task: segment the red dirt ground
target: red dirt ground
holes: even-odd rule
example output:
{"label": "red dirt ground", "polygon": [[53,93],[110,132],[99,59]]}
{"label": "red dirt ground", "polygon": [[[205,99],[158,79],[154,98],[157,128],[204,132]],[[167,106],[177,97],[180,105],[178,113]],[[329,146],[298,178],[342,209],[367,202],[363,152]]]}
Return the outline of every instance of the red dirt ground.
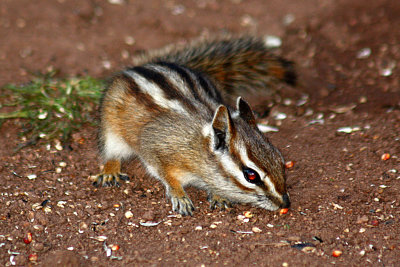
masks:
{"label": "red dirt ground", "polygon": [[[162,185],[142,172],[136,163],[126,165],[127,172],[135,178],[120,188],[94,188],[88,178],[99,171],[94,127],[86,127],[74,135],[72,142],[61,151],[41,145],[29,147],[13,155],[13,148],[22,141],[19,135],[21,120],[6,121],[0,128],[0,261],[1,265],[86,266],[146,266],[161,265],[214,266],[235,264],[265,266],[400,266],[400,91],[399,84],[400,36],[400,2],[393,0],[364,1],[326,0],[283,1],[263,0],[140,1],[16,0],[0,0],[0,84],[28,82],[34,73],[56,68],[62,77],[88,74],[97,77],[105,77],[132,63],[132,57],[141,51],[189,40],[201,36],[226,32],[279,36],[284,44],[276,52],[297,63],[300,80],[299,87],[282,89],[277,96],[268,123],[279,127],[279,132],[268,134],[273,143],[281,149],[287,159],[295,162],[294,167],[288,170],[288,184],[293,206],[286,215],[241,205],[226,211],[209,210],[205,194],[196,190],[188,190],[197,209],[193,217],[180,217],[172,213]],[[359,127],[352,133],[338,133],[339,127]],[[281,121],[274,120],[274,112],[284,112],[288,117]],[[253,215],[248,221],[237,218],[247,210]],[[120,249],[107,256],[108,245],[118,245]],[[30,231],[34,240],[28,245],[23,240]],[[295,104],[306,94],[308,101],[300,106]],[[157,226],[142,226],[147,221],[160,222]],[[336,249],[343,253],[338,257],[331,256]],[[38,177],[32,181],[26,177],[35,173]],[[381,158],[386,152],[392,156],[386,160]],[[37,260],[29,259],[30,254],[36,254]],[[129,219],[125,215],[127,210],[133,214]],[[49,199],[44,208],[37,206]],[[99,236],[108,237],[104,244]]]}

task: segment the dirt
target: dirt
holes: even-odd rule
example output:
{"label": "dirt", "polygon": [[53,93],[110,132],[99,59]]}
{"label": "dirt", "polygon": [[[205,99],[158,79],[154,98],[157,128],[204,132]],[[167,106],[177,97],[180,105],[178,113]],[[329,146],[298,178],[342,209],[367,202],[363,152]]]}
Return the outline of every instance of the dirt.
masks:
{"label": "dirt", "polygon": [[[285,215],[239,204],[228,210],[209,210],[205,194],[193,189],[188,192],[196,207],[194,217],[182,217],[172,213],[162,185],[144,173],[136,162],[124,166],[133,179],[119,188],[94,188],[88,177],[99,171],[96,147],[96,129],[89,126],[82,128],[62,150],[41,144],[13,154],[13,149],[23,141],[19,135],[21,124],[19,120],[8,121],[0,127],[0,198],[0,261],[1,265],[86,266],[184,265],[191,266],[250,265],[273,266],[400,266],[400,90],[399,86],[400,32],[396,27],[400,24],[400,2],[392,0],[367,1],[323,0],[290,1],[256,0],[147,1],[1,0],[0,5],[0,84],[28,82],[34,73],[57,69],[62,77],[88,74],[97,77],[105,77],[132,63],[132,57],[142,51],[189,40],[196,37],[225,32],[280,36],[283,45],[275,52],[297,63],[299,75],[299,86],[279,91],[267,123],[278,126],[279,132],[267,133],[273,143],[282,150],[286,160],[294,162],[294,167],[288,169],[288,183],[292,206]],[[276,112],[284,112],[288,117],[280,121],[273,119]],[[337,132],[340,127],[350,127],[351,133]],[[32,243],[24,242],[28,233],[32,233]],[[27,179],[29,174],[35,174],[37,179]],[[303,105],[297,105],[300,99],[307,99]],[[336,250],[343,254],[334,256]],[[152,226],[148,222],[160,223]]]}

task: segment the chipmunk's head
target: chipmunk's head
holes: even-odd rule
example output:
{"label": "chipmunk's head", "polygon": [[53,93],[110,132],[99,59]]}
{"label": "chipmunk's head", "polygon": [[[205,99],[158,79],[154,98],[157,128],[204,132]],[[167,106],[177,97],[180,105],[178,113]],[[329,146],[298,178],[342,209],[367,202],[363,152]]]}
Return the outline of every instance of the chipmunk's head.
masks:
{"label": "chipmunk's head", "polygon": [[228,199],[233,202],[246,203],[269,210],[275,210],[279,208],[287,208],[291,205],[287,191],[284,160],[278,149],[274,147],[262,133],[258,130],[253,112],[248,104],[244,100],[239,97],[237,101],[237,106],[235,111],[229,111],[227,107],[220,105],[215,112],[213,120],[206,133],[210,143],[209,147],[217,162],[218,170],[214,180],[219,195]]}

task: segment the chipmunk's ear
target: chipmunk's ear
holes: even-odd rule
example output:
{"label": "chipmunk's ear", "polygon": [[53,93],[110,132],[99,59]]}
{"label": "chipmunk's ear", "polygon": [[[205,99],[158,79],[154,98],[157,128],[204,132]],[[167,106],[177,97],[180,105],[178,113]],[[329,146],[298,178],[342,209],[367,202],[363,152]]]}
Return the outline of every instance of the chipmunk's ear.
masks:
{"label": "chipmunk's ear", "polygon": [[229,113],[228,109],[224,106],[220,105],[217,109],[214,115],[214,117],[212,123],[212,130],[214,143],[214,147],[216,150],[225,149],[232,135],[233,127],[232,120]]}
{"label": "chipmunk's ear", "polygon": [[247,102],[240,97],[238,97],[237,100],[237,112],[238,112],[240,117],[244,120],[250,125],[256,127],[256,122],[254,114],[251,108]]}

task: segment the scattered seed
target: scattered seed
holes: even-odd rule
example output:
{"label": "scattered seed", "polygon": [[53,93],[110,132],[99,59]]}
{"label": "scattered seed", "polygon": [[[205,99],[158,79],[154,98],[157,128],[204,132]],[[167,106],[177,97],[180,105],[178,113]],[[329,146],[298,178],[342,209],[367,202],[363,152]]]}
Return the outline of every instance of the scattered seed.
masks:
{"label": "scattered seed", "polygon": [[116,251],[120,249],[120,246],[118,245],[112,245],[111,248],[112,251]]}
{"label": "scattered seed", "polygon": [[264,41],[265,45],[270,48],[277,48],[281,46],[282,45],[282,41],[279,37],[270,35],[266,35],[268,36],[265,36]]}
{"label": "scattered seed", "polygon": [[290,106],[292,104],[292,100],[287,98],[283,100],[283,104],[286,106]]}
{"label": "scattered seed", "polygon": [[30,180],[33,180],[37,178],[37,175],[35,174],[31,174],[26,177]]}
{"label": "scattered seed", "polygon": [[287,26],[294,22],[295,18],[296,17],[292,14],[288,14],[284,16],[282,21],[285,26]]}
{"label": "scattered seed", "polygon": [[355,108],[356,106],[356,104],[352,103],[348,105],[339,106],[329,109],[332,111],[339,114],[346,113]]}
{"label": "scattered seed", "polygon": [[63,150],[63,148],[60,141],[59,140],[55,140],[55,146],[56,150],[61,151]]}
{"label": "scattered seed", "polygon": [[57,167],[55,171],[57,172],[55,173],[59,173],[58,174],[62,172],[62,169],[59,167]]}
{"label": "scattered seed", "polygon": [[199,231],[203,229],[202,226],[196,226],[195,229],[197,231]]}
{"label": "scattered seed", "polygon": [[25,244],[30,244],[32,241],[32,233],[28,232],[26,236],[23,240]]}
{"label": "scattered seed", "polygon": [[271,126],[264,124],[257,124],[258,129],[262,132],[264,133],[271,132],[277,132],[280,130],[277,127]]}
{"label": "scattered seed", "polygon": [[287,118],[287,115],[285,113],[279,112],[275,114],[274,117],[275,120],[283,120]]}
{"label": "scattered seed", "polygon": [[340,257],[342,255],[342,251],[338,250],[334,250],[332,253],[332,256],[335,257]]}
{"label": "scattered seed", "polygon": [[364,59],[369,57],[371,53],[371,49],[367,47],[368,48],[364,48],[358,51],[356,57],[359,59]]}
{"label": "scattered seed", "polygon": [[107,1],[111,4],[120,5],[124,4],[124,0],[109,0]]}
{"label": "scattered seed", "polygon": [[139,222],[140,225],[147,227],[151,227],[156,226],[161,223],[161,221],[159,222]]}
{"label": "scattered seed", "polygon": [[294,162],[292,161],[287,161],[285,164],[285,168],[288,169],[292,168],[294,166]]}
{"label": "scattered seed", "polygon": [[184,6],[180,4],[175,6],[172,9],[172,14],[175,15],[179,15],[184,13],[186,9],[185,6]]}
{"label": "scattered seed", "polygon": [[212,225],[211,223],[210,228],[213,229],[217,228],[217,225],[213,224]]}
{"label": "scattered seed", "polygon": [[331,204],[332,204],[335,210],[338,209],[343,209],[343,207],[337,204],[332,202]]}
{"label": "scattered seed", "polygon": [[249,211],[245,211],[244,214],[245,217],[248,218],[252,218],[254,215]]}
{"label": "scattered seed", "polygon": [[125,217],[128,219],[133,217],[133,213],[131,211],[127,211],[126,213],[125,211]]}
{"label": "scattered seed", "polygon": [[38,115],[38,119],[43,120],[47,118],[48,113],[47,112],[43,112]]}
{"label": "scattered seed", "polygon": [[359,233],[363,233],[367,230],[365,228],[360,228]]}
{"label": "scattered seed", "polygon": [[255,234],[251,231],[243,231],[237,230],[239,231],[231,230],[231,232],[241,234]]}
{"label": "scattered seed", "polygon": [[366,250],[361,250],[359,253],[360,256],[364,256],[366,252],[364,251]]}
{"label": "scattered seed", "polygon": [[289,209],[287,208],[282,208],[284,209],[280,209],[279,214],[280,212],[280,216],[281,215],[287,214]]}
{"label": "scattered seed", "polygon": [[273,228],[275,226],[271,224],[267,224],[266,226],[270,228]]}
{"label": "scattered seed", "polygon": [[361,128],[357,126],[352,126],[354,127],[340,127],[337,131],[337,132],[346,133],[351,133],[356,131],[360,131],[361,129]]}
{"label": "scattered seed", "polygon": [[100,242],[103,242],[108,239],[107,238],[106,236],[99,236],[91,238],[94,239]]}
{"label": "scattered seed", "polygon": [[379,225],[379,221],[377,220],[372,220],[371,223],[372,226],[377,227]]}
{"label": "scattered seed", "polygon": [[109,60],[105,60],[103,61],[102,62],[103,68],[107,70],[111,69],[111,62]]}
{"label": "scattered seed", "polygon": [[254,233],[260,233],[263,231],[261,229],[257,227],[253,227],[252,230]]}
{"label": "scattered seed", "polygon": [[249,218],[247,218],[243,215],[239,214],[237,217],[237,219],[241,221],[246,223],[249,222]]}
{"label": "scattered seed", "polygon": [[135,44],[135,38],[131,36],[126,36],[124,39],[126,44],[131,46]]}
{"label": "scattered seed", "polygon": [[67,166],[66,162],[60,162],[59,165],[61,167],[66,167]]}
{"label": "scattered seed", "polygon": [[359,103],[363,104],[367,102],[367,97],[365,96],[361,96],[359,99]]}
{"label": "scattered seed", "polygon": [[38,258],[37,254],[33,254],[35,253],[31,254],[28,256],[29,261],[37,261],[38,259]]}
{"label": "scattered seed", "polygon": [[68,247],[67,250],[71,251],[74,250],[74,247],[70,246],[72,247]]}
{"label": "scattered seed", "polygon": [[389,153],[385,153],[381,156],[381,160],[385,161],[389,159],[390,159],[391,155]]}

